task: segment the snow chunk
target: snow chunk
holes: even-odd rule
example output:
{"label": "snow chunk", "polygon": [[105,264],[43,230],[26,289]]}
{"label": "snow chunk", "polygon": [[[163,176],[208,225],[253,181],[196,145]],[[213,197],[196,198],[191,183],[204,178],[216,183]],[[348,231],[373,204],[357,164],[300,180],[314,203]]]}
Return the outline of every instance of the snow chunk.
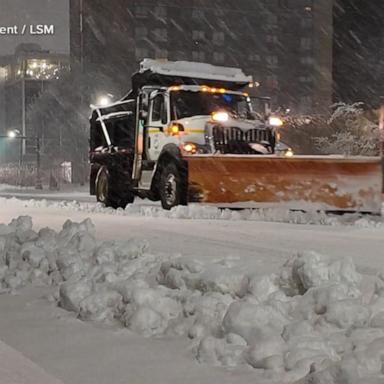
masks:
{"label": "snow chunk", "polygon": [[302,294],[312,287],[317,287],[332,282],[343,283],[356,286],[360,284],[361,280],[361,275],[357,272],[351,259],[345,259],[333,260],[328,257],[319,254],[315,252],[306,252],[298,255],[295,259],[290,260],[285,266],[281,273],[281,285],[293,294]]}
{"label": "snow chunk", "polygon": [[278,279],[276,275],[272,275],[270,276],[256,276],[250,279],[249,283],[248,288],[249,293],[262,302],[267,300],[271,294],[278,292],[280,288]]}
{"label": "snow chunk", "polygon": [[[122,305],[122,296],[115,291],[106,291],[91,294],[84,299],[80,301],[79,306],[79,314],[81,319],[86,320],[99,321],[103,321],[112,322]],[[84,292],[86,293],[90,292],[88,286],[81,293],[78,289],[77,293],[80,293],[80,296],[83,296]],[[74,297],[75,295],[71,296]]]}
{"label": "snow chunk", "polygon": [[226,343],[226,341],[222,339],[215,338],[211,336],[206,336],[208,337],[203,338],[199,344],[197,351],[197,360],[201,363],[206,363],[212,365],[236,366],[241,365],[245,363],[244,352],[246,347],[239,345],[235,345]]}
{"label": "snow chunk", "polygon": [[223,320],[223,328],[226,333],[232,333],[240,335],[242,337],[250,344],[259,339],[260,335],[269,334],[281,334],[285,326],[289,321],[281,311],[269,305],[258,304],[245,300],[241,301],[237,301],[231,304]]}
{"label": "snow chunk", "polygon": [[355,328],[359,328],[363,327],[367,324],[370,317],[370,310],[366,307],[359,303],[358,301],[349,299],[350,300],[343,300],[335,302],[329,303],[327,307],[327,311],[325,315],[325,318],[329,323],[337,325],[339,327],[344,329],[353,327]]}
{"label": "snow chunk", "polygon": [[286,348],[284,341],[279,335],[262,335],[259,339],[254,341],[252,345],[247,352],[247,360],[250,365],[255,368],[261,369],[265,369],[282,370],[284,367],[283,357],[283,353]]}
{"label": "snow chunk", "polygon": [[60,299],[59,303],[62,308],[78,313],[81,308],[81,303],[86,297],[90,296],[93,290],[92,284],[89,280],[84,279],[76,282],[71,282],[63,283],[60,287]]}
{"label": "snow chunk", "polygon": [[146,306],[141,306],[131,314],[126,315],[125,325],[133,331],[141,334],[145,336],[151,336],[163,333],[167,326],[166,318],[165,320],[160,314],[151,308]]}

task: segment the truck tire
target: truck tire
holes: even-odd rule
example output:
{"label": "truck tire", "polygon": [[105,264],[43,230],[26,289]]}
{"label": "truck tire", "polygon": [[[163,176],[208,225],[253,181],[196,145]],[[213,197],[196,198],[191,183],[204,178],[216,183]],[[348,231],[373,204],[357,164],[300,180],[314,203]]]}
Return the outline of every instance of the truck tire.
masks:
{"label": "truck tire", "polygon": [[125,208],[129,204],[133,203],[135,197],[133,191],[124,191],[119,185],[117,181],[113,181],[108,170],[103,166],[99,171],[96,180],[96,193],[97,201],[103,204],[107,207],[118,208]]}
{"label": "truck tire", "polygon": [[171,162],[172,163],[167,164],[162,171],[160,179],[160,198],[163,209],[169,210],[176,206],[181,205],[187,205],[187,190],[185,177],[179,168],[175,163]]}

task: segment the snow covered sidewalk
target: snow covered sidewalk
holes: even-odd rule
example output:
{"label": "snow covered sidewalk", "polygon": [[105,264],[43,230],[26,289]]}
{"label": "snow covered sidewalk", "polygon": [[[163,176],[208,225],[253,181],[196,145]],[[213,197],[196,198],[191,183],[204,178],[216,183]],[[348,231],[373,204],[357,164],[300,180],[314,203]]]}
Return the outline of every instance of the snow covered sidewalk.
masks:
{"label": "snow covered sidewalk", "polygon": [[62,384],[62,382],[48,374],[41,368],[28,359],[20,353],[15,350],[4,343],[0,341],[0,384]]}

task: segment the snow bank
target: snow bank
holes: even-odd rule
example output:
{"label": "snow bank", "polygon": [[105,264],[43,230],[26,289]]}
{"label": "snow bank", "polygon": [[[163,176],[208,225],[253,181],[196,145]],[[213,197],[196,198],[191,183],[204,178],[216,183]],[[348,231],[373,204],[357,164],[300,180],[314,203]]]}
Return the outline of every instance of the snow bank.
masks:
{"label": "snow bank", "polygon": [[50,285],[54,287],[54,300],[62,307],[77,314],[80,319],[119,325],[146,336],[183,335],[191,339],[192,349],[198,362],[214,365],[252,367],[260,379],[273,383],[315,383],[348,384],[384,382],[384,273],[378,274],[370,292],[362,292],[361,276],[350,259],[334,259],[312,252],[295,255],[271,276],[260,276],[235,258],[220,259],[204,263],[186,258],[152,254],[145,243],[129,239],[124,242],[97,243],[94,236],[95,228],[89,220],[80,223],[66,222],[59,233],[47,228],[35,233],[30,217],[21,217],[6,225],[0,225],[0,285],[3,292],[11,291],[29,284]]}
{"label": "snow bank", "polygon": [[187,206],[179,206],[174,208],[170,211],[165,211],[159,206],[134,204],[128,205],[126,209],[118,209],[106,208],[102,204],[82,203],[75,201],[63,201],[59,202],[44,200],[21,200],[14,198],[0,198],[0,204],[18,204],[30,208],[47,208],[60,209],[69,211],[84,212],[92,214],[97,213],[122,216],[133,216],[176,219],[193,220],[224,220],[243,221],[276,222],[298,224],[327,225],[329,226],[352,225],[363,228],[381,227],[384,223],[383,218],[369,215],[354,214],[334,215],[323,212],[311,211],[306,212],[294,211],[284,208],[260,208],[239,210],[221,209],[217,207],[200,204],[191,204]]}

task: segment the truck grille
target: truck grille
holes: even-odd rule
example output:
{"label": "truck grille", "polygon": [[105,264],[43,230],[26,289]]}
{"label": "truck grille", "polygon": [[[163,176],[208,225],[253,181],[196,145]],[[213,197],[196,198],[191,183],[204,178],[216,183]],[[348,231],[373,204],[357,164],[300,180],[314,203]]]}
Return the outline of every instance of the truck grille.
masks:
{"label": "truck grille", "polygon": [[244,131],[237,127],[230,127],[214,126],[213,129],[213,137],[215,148],[218,151],[222,153],[245,154],[251,154],[255,151],[248,145],[251,143],[270,142],[270,134],[268,130],[263,128],[259,129],[255,129]]}

